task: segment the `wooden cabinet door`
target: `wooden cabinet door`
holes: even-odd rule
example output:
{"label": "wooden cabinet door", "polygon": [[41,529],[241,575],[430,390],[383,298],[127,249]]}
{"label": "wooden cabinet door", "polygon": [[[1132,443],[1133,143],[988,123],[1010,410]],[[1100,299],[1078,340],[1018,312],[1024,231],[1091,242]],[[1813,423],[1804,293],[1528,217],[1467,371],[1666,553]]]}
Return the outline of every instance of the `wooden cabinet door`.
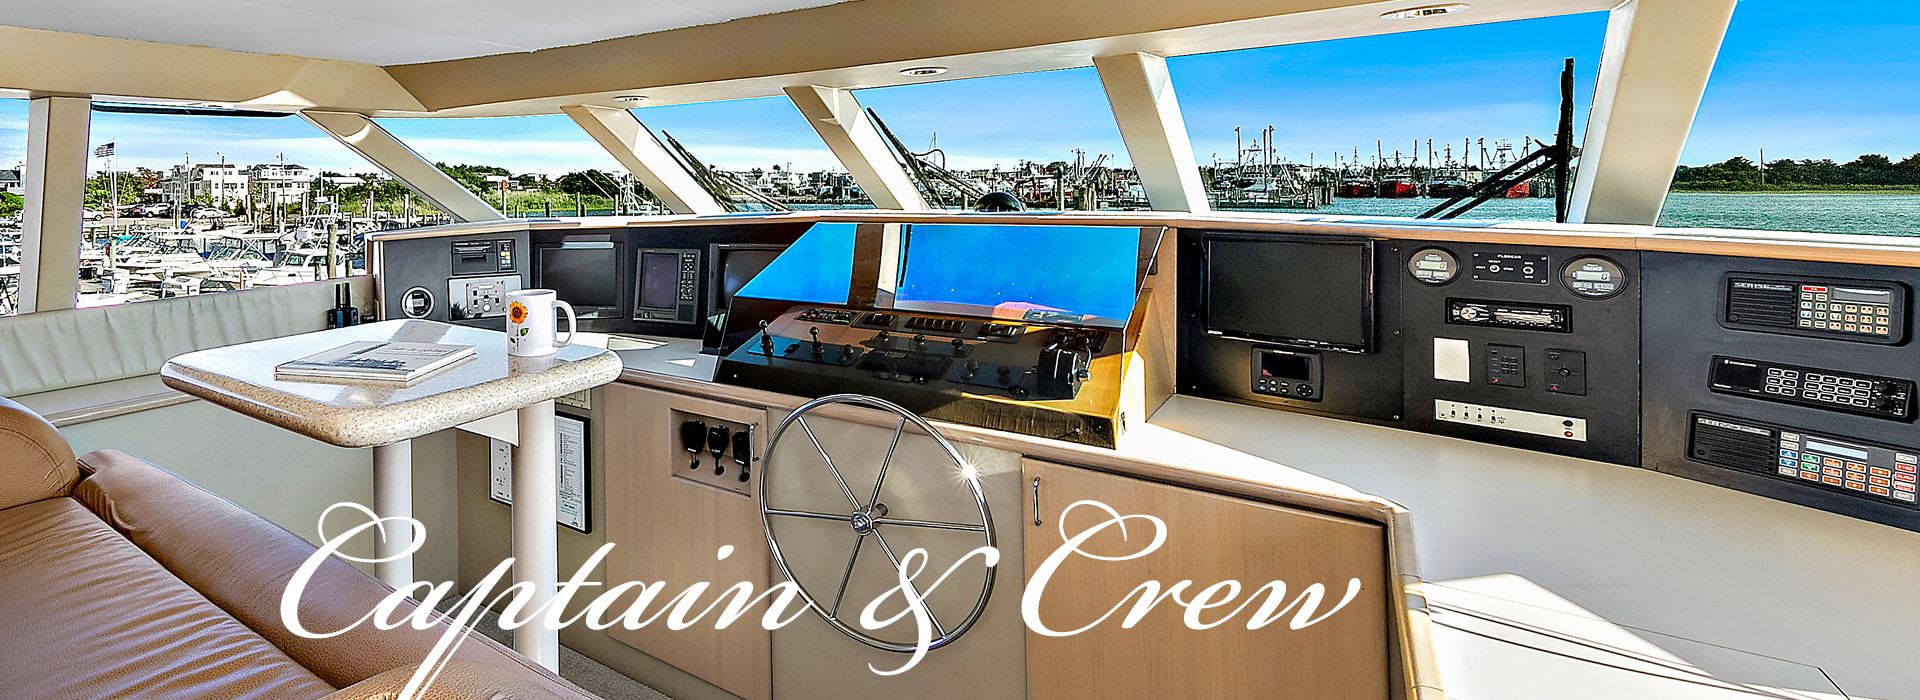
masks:
{"label": "wooden cabinet door", "polygon": [[[1058,637],[1027,631],[1029,700],[1062,698],[1357,699],[1387,698],[1389,678],[1386,532],[1380,525],[1030,459],[1023,462],[1027,486],[1040,479],[1037,495],[1025,504],[1025,561],[1030,595],[1035,570],[1063,544],[1061,511],[1071,503],[1087,499],[1104,503],[1122,515],[1151,514],[1166,522],[1166,538],[1159,550],[1128,561],[1099,561],[1077,555],[1062,562],[1040,593],[1039,617],[1049,630],[1083,628],[1124,602],[1122,610],[1078,635]],[[1187,611],[1167,596],[1130,630],[1121,625],[1137,598],[1132,592],[1145,581],[1159,580],[1163,592],[1185,578],[1194,582],[1178,596],[1190,601],[1210,585],[1230,579],[1242,583],[1238,597],[1201,615],[1203,623],[1224,617],[1271,580],[1286,582],[1285,606],[1311,583],[1324,584],[1323,612],[1340,600],[1352,578],[1361,580],[1360,593],[1344,608],[1306,629],[1289,629],[1292,612],[1255,631],[1246,626],[1266,594],[1216,628],[1192,631],[1182,621]],[[1149,523],[1129,520],[1126,540],[1115,527],[1100,532],[1078,549],[1112,557],[1140,551],[1152,535]],[[1093,507],[1080,507],[1064,523],[1069,537],[1108,518]]]}
{"label": "wooden cabinet door", "polygon": [[[616,544],[606,563],[609,587],[629,581],[665,582],[649,613],[695,583],[711,583],[701,601],[710,603],[719,591],[745,580],[756,593],[767,589],[770,566],[757,502],[751,497],[673,475],[686,467],[688,456],[679,443],[678,421],[691,414],[755,427],[756,440],[764,441],[766,413],[762,410],[615,383],[605,387],[607,541]],[[724,629],[715,629],[713,615],[684,630],[670,630],[664,617],[639,630],[609,627],[609,636],[745,699],[764,700],[771,697],[770,635],[759,623],[764,606],[755,606],[752,614]],[[736,548],[729,558],[718,560],[716,551],[727,544]],[[615,610],[632,603],[633,596],[624,596]],[[753,447],[756,457],[765,448],[762,441]]]}

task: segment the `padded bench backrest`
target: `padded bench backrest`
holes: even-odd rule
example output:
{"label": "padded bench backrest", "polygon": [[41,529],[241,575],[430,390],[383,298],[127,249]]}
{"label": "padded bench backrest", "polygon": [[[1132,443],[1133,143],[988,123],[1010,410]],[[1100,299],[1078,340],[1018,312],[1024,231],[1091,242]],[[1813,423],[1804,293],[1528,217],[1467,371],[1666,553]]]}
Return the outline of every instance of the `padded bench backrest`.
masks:
{"label": "padded bench backrest", "polygon": [[338,284],[351,284],[357,301],[369,297],[372,282],[364,276],[341,281],[292,285],[124,304],[116,306],[24,314],[0,319],[0,396],[16,396],[156,374],[166,359],[186,352],[323,329]]}

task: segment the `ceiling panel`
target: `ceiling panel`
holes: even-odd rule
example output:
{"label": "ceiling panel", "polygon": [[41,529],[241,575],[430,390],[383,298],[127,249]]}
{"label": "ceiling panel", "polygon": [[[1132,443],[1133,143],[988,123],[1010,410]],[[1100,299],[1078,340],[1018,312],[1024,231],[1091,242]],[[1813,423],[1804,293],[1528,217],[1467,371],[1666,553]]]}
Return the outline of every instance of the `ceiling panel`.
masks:
{"label": "ceiling panel", "polygon": [[61,0],[57,2],[9,2],[0,23],[15,26],[169,43],[390,65],[536,50],[830,4],[841,0],[518,0],[115,0]]}

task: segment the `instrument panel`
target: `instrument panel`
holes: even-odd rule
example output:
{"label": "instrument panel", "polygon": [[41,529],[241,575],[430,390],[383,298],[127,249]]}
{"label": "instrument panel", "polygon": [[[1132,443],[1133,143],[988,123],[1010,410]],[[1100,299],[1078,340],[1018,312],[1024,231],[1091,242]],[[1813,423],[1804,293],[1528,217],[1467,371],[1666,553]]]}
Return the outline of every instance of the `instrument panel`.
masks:
{"label": "instrument panel", "polygon": [[[890,260],[898,269],[869,272],[842,260],[825,296],[803,283],[784,301],[755,297],[750,284],[815,224],[760,222],[701,226],[469,234],[384,241],[381,246],[383,307],[387,313],[478,325],[501,324],[501,297],[517,288],[557,285],[600,302],[583,325],[594,330],[704,338],[722,357],[717,380],[812,396],[848,391],[887,396],[932,417],[1100,446],[1113,446],[1126,421],[1116,410],[1121,370],[1142,329],[1164,324],[1175,337],[1174,392],[1645,468],[1920,532],[1913,484],[1920,447],[1920,347],[1912,343],[1912,294],[1920,269],[1626,250],[1203,229],[1173,231],[1174,318],[1148,322],[1130,304],[1158,258],[1162,230],[1112,226],[860,224],[834,253],[860,265]],[[1097,250],[1114,252],[1114,274],[1081,288],[1061,261]],[[1005,304],[1007,295],[1061,295],[1059,304]],[[1102,229],[1124,229],[1120,246],[1089,242]],[[1048,245],[1045,255],[1021,254],[1025,245]]]}

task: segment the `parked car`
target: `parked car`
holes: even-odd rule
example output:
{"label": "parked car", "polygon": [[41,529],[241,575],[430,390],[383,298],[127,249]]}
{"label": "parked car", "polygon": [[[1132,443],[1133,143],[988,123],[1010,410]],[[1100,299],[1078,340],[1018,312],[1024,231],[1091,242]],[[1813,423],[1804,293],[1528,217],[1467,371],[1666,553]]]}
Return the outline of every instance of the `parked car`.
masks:
{"label": "parked car", "polygon": [[83,208],[82,216],[84,221],[98,221],[104,217],[103,213],[90,209]]}
{"label": "parked car", "polygon": [[146,217],[160,217],[169,215],[172,209],[170,205],[161,203],[154,203],[141,205],[135,211],[140,215]]}
{"label": "parked car", "polygon": [[192,213],[192,218],[201,219],[217,219],[224,218],[228,216],[227,212],[219,208],[207,207],[203,207],[194,210]]}

